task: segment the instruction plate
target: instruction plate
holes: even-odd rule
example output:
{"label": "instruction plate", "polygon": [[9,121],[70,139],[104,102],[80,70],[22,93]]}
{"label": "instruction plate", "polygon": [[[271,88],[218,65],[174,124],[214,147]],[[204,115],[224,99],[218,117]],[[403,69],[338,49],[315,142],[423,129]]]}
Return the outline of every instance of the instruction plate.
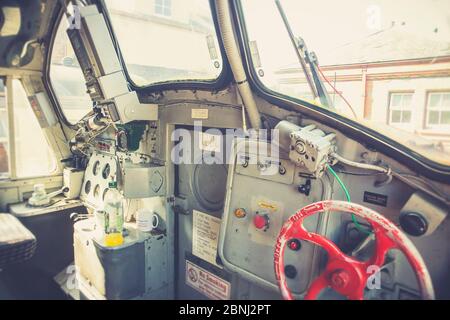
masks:
{"label": "instruction plate", "polygon": [[218,300],[230,300],[231,285],[229,282],[202,268],[196,265],[188,260],[186,260],[186,284],[196,290],[203,294],[207,297],[211,299]]}
{"label": "instruction plate", "polygon": [[192,248],[192,253],[196,256],[214,265],[218,266],[216,262],[217,252],[217,247],[221,220],[220,219],[205,213],[193,209],[193,225]]}
{"label": "instruction plate", "polygon": [[191,118],[194,119],[208,119],[208,109],[191,109]]}

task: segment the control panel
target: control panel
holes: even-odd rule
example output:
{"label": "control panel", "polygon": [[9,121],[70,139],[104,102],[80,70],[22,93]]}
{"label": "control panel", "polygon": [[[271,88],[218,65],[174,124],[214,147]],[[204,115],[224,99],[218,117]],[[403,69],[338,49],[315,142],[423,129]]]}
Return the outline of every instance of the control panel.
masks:
{"label": "control panel", "polygon": [[[236,272],[253,283],[277,290],[273,264],[273,256],[276,239],[284,222],[299,209],[308,204],[321,200],[326,192],[322,178],[308,179],[304,177],[304,168],[297,167],[289,158],[287,154],[283,154],[276,158],[269,155],[263,157],[253,150],[270,150],[270,144],[264,141],[248,140],[235,143],[236,154],[230,170],[232,176],[229,180],[227,188],[228,192],[225,205],[219,244],[219,253],[226,268]],[[310,243],[293,238],[289,243],[285,258],[286,273],[290,287],[295,293],[300,294],[306,289],[319,261],[318,248]],[[305,227],[310,231],[319,232],[324,215],[316,215],[305,221]],[[299,185],[304,185],[307,180],[310,184],[308,195],[299,190]],[[268,163],[273,165],[269,168],[261,164]],[[250,145],[258,144],[257,148]]]}
{"label": "control panel", "polygon": [[108,190],[108,183],[112,181],[116,181],[118,173],[118,160],[115,156],[104,153],[94,153],[91,157],[87,166],[83,183],[81,190],[80,198],[90,206],[97,207],[101,206]]}

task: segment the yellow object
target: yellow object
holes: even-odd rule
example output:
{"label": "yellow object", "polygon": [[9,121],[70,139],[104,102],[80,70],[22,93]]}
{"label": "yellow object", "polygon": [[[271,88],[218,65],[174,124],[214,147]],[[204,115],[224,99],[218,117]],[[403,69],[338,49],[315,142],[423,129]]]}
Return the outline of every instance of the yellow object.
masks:
{"label": "yellow object", "polygon": [[124,241],[123,235],[120,233],[108,233],[110,234],[105,234],[105,245],[108,247],[112,247],[122,245]]}
{"label": "yellow object", "polygon": [[259,207],[273,211],[276,211],[277,210],[277,206],[263,201],[260,201],[258,204]]}
{"label": "yellow object", "polygon": [[235,210],[234,213],[237,218],[243,218],[245,217],[247,213],[246,213],[245,209],[241,208],[239,208]]}

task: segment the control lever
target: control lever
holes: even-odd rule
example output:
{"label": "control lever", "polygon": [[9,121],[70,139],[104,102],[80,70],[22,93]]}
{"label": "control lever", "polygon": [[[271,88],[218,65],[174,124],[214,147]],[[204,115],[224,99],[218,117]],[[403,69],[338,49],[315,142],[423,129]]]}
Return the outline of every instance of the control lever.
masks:
{"label": "control lever", "polygon": [[50,199],[62,193],[70,191],[68,187],[63,187],[60,189],[51,193],[47,194],[45,188],[44,184],[37,184],[35,185],[34,186],[34,191],[31,196],[28,200],[29,205],[32,206],[37,207],[50,205]]}
{"label": "control lever", "polygon": [[87,219],[89,218],[89,214],[82,214],[75,212],[74,212],[70,214],[70,218],[74,223],[78,221]]}

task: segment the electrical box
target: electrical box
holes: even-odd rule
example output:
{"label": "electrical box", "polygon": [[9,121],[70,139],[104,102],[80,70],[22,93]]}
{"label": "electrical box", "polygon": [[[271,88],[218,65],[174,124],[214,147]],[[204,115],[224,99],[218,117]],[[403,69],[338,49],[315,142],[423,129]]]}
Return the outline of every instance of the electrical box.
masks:
{"label": "electrical box", "polygon": [[281,121],[276,127],[275,129],[280,131],[280,145],[289,151],[289,157],[296,165],[304,168],[315,177],[321,176],[325,170],[325,166],[328,162],[330,154],[334,151],[335,145],[335,133],[326,133],[314,125],[308,125],[304,127],[298,126],[287,121]]}
{"label": "electrical box", "polygon": [[122,170],[122,189],[125,198],[146,198],[156,196],[160,196],[165,194],[165,166],[157,166],[150,164],[140,164],[124,163]]}
{"label": "electrical box", "polygon": [[136,92],[133,91],[113,98],[114,106],[116,110],[121,123],[125,124],[126,123],[137,120],[152,121],[158,120],[158,105],[154,104],[141,104],[138,99]]}

